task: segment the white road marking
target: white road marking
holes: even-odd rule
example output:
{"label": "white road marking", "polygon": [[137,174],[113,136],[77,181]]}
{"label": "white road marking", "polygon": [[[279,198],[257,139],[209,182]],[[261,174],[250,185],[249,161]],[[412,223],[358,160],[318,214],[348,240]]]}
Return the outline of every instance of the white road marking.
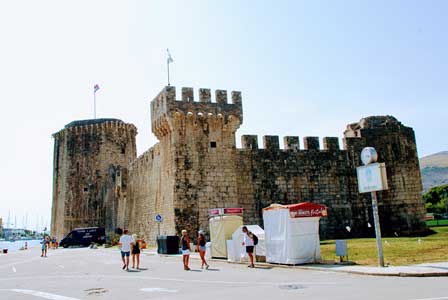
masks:
{"label": "white road marking", "polygon": [[427,298],[413,299],[414,300],[441,300],[448,299],[448,297],[437,297],[435,298]]}
{"label": "white road marking", "polygon": [[56,265],[61,268],[66,268],[62,265]]}
{"label": "white road marking", "polygon": [[173,293],[177,293],[178,291],[173,289],[159,288],[144,288],[140,289],[140,291],[147,292],[162,292]]}
{"label": "white road marking", "polygon": [[30,295],[37,297],[53,300],[81,300],[77,298],[68,297],[54,294],[33,290],[19,289],[10,289],[8,290],[2,290],[5,291],[9,291],[23,294]]}
{"label": "white road marking", "polygon": [[12,265],[12,269],[15,274],[17,271],[15,267],[13,266]]}

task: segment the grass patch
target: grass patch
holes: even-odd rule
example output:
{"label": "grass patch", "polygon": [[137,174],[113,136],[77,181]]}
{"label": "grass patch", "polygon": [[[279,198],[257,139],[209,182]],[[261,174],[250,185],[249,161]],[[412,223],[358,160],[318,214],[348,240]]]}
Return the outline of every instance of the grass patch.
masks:
{"label": "grass patch", "polygon": [[430,220],[426,221],[426,225],[429,227],[438,226],[448,226],[448,221],[447,219],[443,219],[441,220]]}
{"label": "grass patch", "polygon": [[[383,238],[383,250],[385,259],[385,263],[392,265],[406,265],[442,261],[448,261],[448,226],[443,227],[436,227],[430,228],[437,233],[424,237],[409,237]],[[362,265],[377,265],[377,257],[376,242],[375,238],[364,238],[362,239],[351,239],[347,240],[348,244],[348,248],[349,260]],[[321,255],[324,260],[340,260],[335,255],[335,240],[327,240],[321,242]]]}

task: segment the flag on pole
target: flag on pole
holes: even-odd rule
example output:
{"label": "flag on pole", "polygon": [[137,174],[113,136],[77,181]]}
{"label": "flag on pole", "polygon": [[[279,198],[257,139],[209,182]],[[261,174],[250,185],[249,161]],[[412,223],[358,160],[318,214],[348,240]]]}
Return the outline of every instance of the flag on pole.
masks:
{"label": "flag on pole", "polygon": [[100,88],[98,84],[95,84],[94,87],[94,93],[96,93]]}
{"label": "flag on pole", "polygon": [[169,51],[169,49],[167,49],[167,64],[172,63],[173,63],[173,60],[171,55]]}

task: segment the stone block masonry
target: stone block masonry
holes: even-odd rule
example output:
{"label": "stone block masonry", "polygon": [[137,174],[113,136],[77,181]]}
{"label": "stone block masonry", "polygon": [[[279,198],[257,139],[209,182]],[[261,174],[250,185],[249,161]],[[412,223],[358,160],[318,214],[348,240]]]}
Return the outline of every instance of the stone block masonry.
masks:
{"label": "stone block masonry", "polygon": [[73,229],[81,227],[105,227],[107,231],[113,231],[116,226],[116,212],[118,208],[118,198],[126,198],[127,169],[130,163],[135,160],[136,154],[135,136],[137,132],[135,126],[116,119],[96,119],[94,120],[75,121],[65,126],[65,128],[54,134],[53,193],[52,216],[51,234],[60,239]]}
{"label": "stone block masonry", "polygon": [[[88,139],[96,146],[78,156],[75,161],[82,161],[89,157],[92,165],[109,165],[106,183],[96,182],[97,189],[105,190],[105,199],[97,210],[84,210],[77,215],[76,224],[88,224],[93,211],[100,217],[102,223],[127,228],[150,242],[155,240],[159,228],[153,218],[159,213],[165,218],[160,225],[160,234],[178,234],[183,229],[189,230],[191,237],[195,237],[198,229],[208,231],[208,210],[217,207],[244,207],[245,224],[262,224],[262,208],[274,203],[286,204],[307,201],[321,203],[329,206],[329,217],[321,220],[321,235],[328,238],[373,236],[371,204],[370,195],[360,195],[357,190],[356,167],[361,165],[359,155],[364,146],[374,146],[379,152],[380,160],[386,163],[390,190],[379,193],[382,230],[385,235],[399,234],[408,235],[420,233],[426,229],[423,220],[425,209],[421,195],[422,190],[414,132],[391,116],[368,117],[347,126],[343,139],[344,148],[340,149],[338,137],[323,137],[321,150],[319,137],[303,137],[303,150],[298,136],[284,136],[284,149],[280,149],[278,136],[262,136],[263,146],[259,147],[257,135],[242,135],[242,149],[236,148],[235,135],[243,120],[242,94],[236,90],[228,94],[224,89],[214,91],[216,102],[212,101],[212,90],[205,88],[199,89],[199,99],[195,101],[193,88],[181,88],[181,98],[177,100],[175,87],[167,86],[151,101],[151,119],[152,131],[160,141],[137,158],[133,156],[116,161],[116,154],[109,156],[99,156],[96,150],[116,146],[94,142],[102,139],[96,135]],[[73,217],[59,208],[60,201],[64,198],[65,207],[86,206],[89,198],[71,197],[85,183],[67,184],[76,178],[76,172],[63,171],[60,160],[61,149],[69,144],[59,132],[55,137],[55,185],[56,199],[53,204],[54,222],[55,232],[67,231],[72,224]],[[82,164],[83,171],[93,169],[89,164]],[[135,150],[135,139],[129,138],[128,142]],[[128,129],[128,137],[137,131]],[[74,143],[82,148],[82,140]],[[346,229],[346,225],[352,228],[350,234]],[[60,195],[61,186],[66,194]],[[73,168],[71,163],[67,168]]]}

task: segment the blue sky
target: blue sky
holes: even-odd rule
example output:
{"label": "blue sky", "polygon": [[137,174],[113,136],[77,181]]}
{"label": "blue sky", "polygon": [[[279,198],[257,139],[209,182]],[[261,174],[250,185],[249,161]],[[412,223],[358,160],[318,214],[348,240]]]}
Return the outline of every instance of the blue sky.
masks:
{"label": "blue sky", "polygon": [[346,125],[369,115],[393,115],[405,124],[415,129],[420,156],[448,149],[447,128],[447,93],[448,42],[446,38],[448,2],[442,1],[156,1],[28,1],[0,1],[0,87],[2,142],[0,153],[2,169],[1,175],[0,216],[6,217],[10,209],[21,218],[28,212],[30,221],[41,215],[49,222],[51,202],[52,166],[52,134],[72,120],[90,118],[92,114],[92,89],[95,82],[100,85],[97,110],[100,117],[118,117],[139,127],[138,152],[143,152],[157,141],[150,131],[149,102],[166,85],[165,48],[170,48],[174,61],[172,65],[172,84],[178,87],[187,86],[242,91],[245,118],[239,134],[256,134],[336,136],[341,137]]}

